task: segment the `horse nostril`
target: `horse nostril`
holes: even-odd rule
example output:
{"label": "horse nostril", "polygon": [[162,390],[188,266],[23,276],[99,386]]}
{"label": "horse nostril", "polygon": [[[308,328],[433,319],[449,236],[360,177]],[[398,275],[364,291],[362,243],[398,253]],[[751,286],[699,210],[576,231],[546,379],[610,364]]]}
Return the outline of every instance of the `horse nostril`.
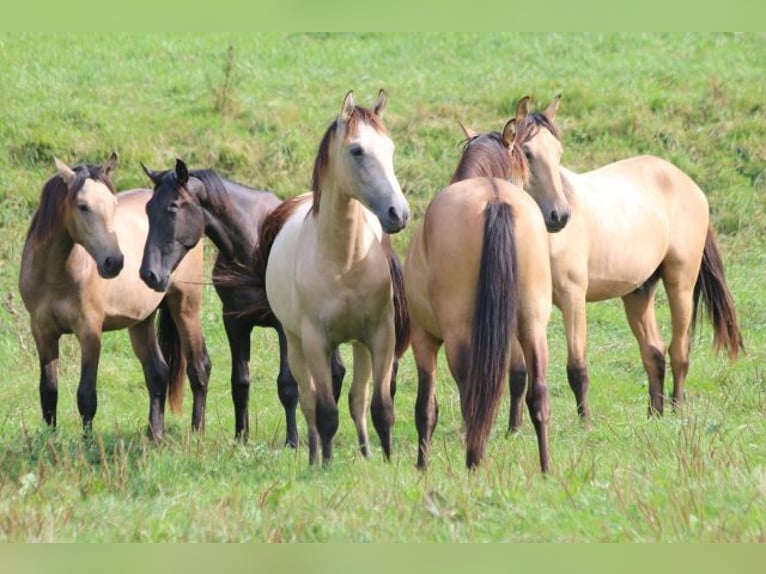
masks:
{"label": "horse nostril", "polygon": [[396,222],[402,221],[401,220],[401,218],[397,212],[398,211],[394,208],[396,207],[391,206],[388,211],[388,214],[390,218]]}

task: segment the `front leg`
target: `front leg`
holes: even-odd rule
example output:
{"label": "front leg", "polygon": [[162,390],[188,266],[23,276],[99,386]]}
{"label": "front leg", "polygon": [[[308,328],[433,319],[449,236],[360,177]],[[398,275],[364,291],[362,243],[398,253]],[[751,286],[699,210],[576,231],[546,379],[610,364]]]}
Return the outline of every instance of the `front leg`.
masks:
{"label": "front leg", "polygon": [[308,430],[309,464],[313,465],[319,462],[318,451],[319,434],[317,429],[316,414],[316,390],[307,366],[300,337],[286,332],[287,352],[289,367],[298,385],[300,406],[306,420]]}
{"label": "front leg", "polygon": [[316,430],[321,441],[323,464],[329,463],[332,457],[332,441],[337,431],[339,423],[337,403],[334,397],[332,385],[332,375],[330,365],[330,357],[332,350],[330,343],[324,338],[322,329],[305,320],[301,330],[301,343],[306,366],[313,384],[315,395],[315,414]]}
{"label": "front leg", "polygon": [[97,408],[97,393],[96,388],[101,346],[101,332],[93,329],[77,334],[81,349],[81,371],[77,394],[78,409],[83,423],[83,427],[86,434],[92,430],[92,422],[95,416]]}
{"label": "front leg", "polygon": [[575,397],[577,412],[587,429],[590,424],[590,412],[588,400],[589,376],[586,360],[586,342],[587,332],[586,299],[585,289],[576,285],[570,285],[565,292],[559,294],[555,297],[557,306],[561,309],[567,343],[567,377],[569,385]]}
{"label": "front leg", "polygon": [[296,410],[299,399],[298,385],[290,369],[288,361],[287,340],[283,328],[278,322],[274,328],[278,335],[280,359],[279,362],[279,371],[277,379],[278,396],[283,406],[285,412],[286,428],[286,433],[285,444],[292,448],[298,447],[298,435],[296,417]]}
{"label": "front leg", "polygon": [[38,354],[40,375],[39,382],[39,393],[43,418],[48,427],[55,428],[57,423],[58,374],[59,350],[59,336],[51,333],[41,333],[33,326],[32,330]]}

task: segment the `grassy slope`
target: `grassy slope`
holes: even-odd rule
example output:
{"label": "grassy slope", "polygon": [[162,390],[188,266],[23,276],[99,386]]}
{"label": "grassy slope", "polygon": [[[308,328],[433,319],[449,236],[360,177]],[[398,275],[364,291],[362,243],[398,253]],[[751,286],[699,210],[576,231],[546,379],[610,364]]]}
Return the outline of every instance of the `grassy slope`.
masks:
{"label": "grassy slope", "polygon": [[[420,35],[0,36],[0,75],[5,78],[0,115],[0,362],[5,372],[0,395],[0,540],[765,540],[766,458],[763,283],[766,170],[763,58],[766,38],[758,35]],[[397,146],[396,170],[418,219],[431,195],[447,182],[458,158],[459,119],[479,130],[498,129],[513,114],[516,100],[529,92],[537,108],[562,92],[559,122],[564,131],[565,165],[580,171],[637,153],[653,153],[674,161],[708,192],[749,354],[733,367],[709,352],[710,328],[706,325],[693,350],[686,413],[646,422],[644,373],[618,301],[588,307],[594,431],[580,430],[564,372],[564,338],[557,312],[550,326],[553,474],[541,481],[531,424],[518,437],[504,438],[505,408],[490,446],[489,463],[474,476],[464,472],[457,396],[443,361],[440,365],[440,415],[431,470],[423,475],[414,471],[415,433],[412,414],[416,376],[410,354],[400,372],[394,462],[356,460],[354,432],[343,399],[336,463],[330,470],[307,470],[305,452],[282,451],[282,413],[274,390],[276,338],[268,332],[255,333],[251,418],[256,431],[248,447],[234,446],[228,353],[214,291],[206,288],[205,330],[214,363],[206,437],[188,436],[188,417],[170,420],[170,442],[160,450],[145,442],[146,392],[124,332],[105,336],[94,442],[81,442],[75,396],[79,368],[78,349],[68,337],[62,347],[58,434],[51,437],[42,429],[37,394],[37,359],[16,285],[23,236],[55,154],[68,162],[101,161],[115,148],[122,156],[115,180],[120,189],[147,185],[137,162],[159,169],[170,166],[176,156],[287,197],[307,188],[317,142],[348,89],[355,89],[359,102],[371,102],[381,86],[391,95],[386,120]],[[397,248],[403,254],[409,233],[397,236]],[[659,296],[659,314],[667,326],[667,308]]]}

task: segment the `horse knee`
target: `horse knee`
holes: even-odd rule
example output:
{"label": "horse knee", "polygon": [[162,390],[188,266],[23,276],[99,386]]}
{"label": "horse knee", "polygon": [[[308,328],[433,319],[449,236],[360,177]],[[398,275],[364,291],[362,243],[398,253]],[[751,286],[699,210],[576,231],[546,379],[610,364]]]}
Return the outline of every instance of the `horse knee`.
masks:
{"label": "horse knee", "polygon": [[335,403],[327,404],[322,401],[318,401],[316,407],[316,424],[317,430],[324,444],[331,441],[337,431],[339,424],[338,408]]}
{"label": "horse knee", "polygon": [[232,375],[231,383],[232,395],[233,401],[236,407],[246,406],[249,401],[249,394],[251,381],[248,373],[237,373]]}
{"label": "horse knee", "polygon": [[299,397],[298,385],[291,373],[287,371],[285,372],[280,372],[277,378],[277,388],[280,401],[285,409],[294,409],[298,403]]}

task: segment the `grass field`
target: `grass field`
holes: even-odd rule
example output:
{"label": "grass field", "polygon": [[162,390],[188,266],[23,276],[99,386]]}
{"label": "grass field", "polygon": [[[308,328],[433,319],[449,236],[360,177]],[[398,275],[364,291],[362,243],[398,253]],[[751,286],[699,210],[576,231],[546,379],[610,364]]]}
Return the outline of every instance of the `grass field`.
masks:
{"label": "grass field", "polygon": [[[0,35],[0,298],[0,541],[766,541],[766,281],[766,78],[763,73],[766,39],[763,34],[676,34],[480,35],[476,34],[24,35]],[[251,440],[245,447],[234,443],[228,349],[220,318],[220,305],[211,286],[205,288],[204,329],[213,364],[205,436],[190,433],[190,394],[187,390],[184,417],[168,417],[169,439],[159,448],[145,439],[148,396],[125,332],[105,334],[99,377],[99,406],[93,438],[83,441],[76,400],[80,350],[70,336],[62,340],[58,432],[47,432],[40,416],[37,358],[17,286],[22,245],[44,181],[53,173],[53,154],[71,164],[101,162],[115,149],[121,157],[114,177],[118,190],[149,185],[138,163],[165,170],[180,156],[192,167],[211,167],[228,177],[288,197],[308,189],[317,142],[350,88],[360,103],[371,104],[381,86],[390,94],[385,120],[397,148],[394,165],[417,222],[431,196],[448,182],[459,156],[460,120],[478,130],[502,129],[520,97],[530,94],[537,109],[562,93],[557,120],[563,131],[564,165],[579,172],[628,156],[649,152],[675,162],[706,190],[748,351],[734,366],[711,352],[712,329],[706,322],[693,344],[685,410],[647,421],[645,373],[618,300],[588,307],[593,430],[582,430],[565,376],[565,342],[558,310],[549,326],[552,474],[540,476],[534,434],[527,419],[520,435],[506,438],[507,398],[491,438],[486,464],[475,473],[465,471],[458,395],[441,356],[438,391],[441,410],[429,472],[417,472],[414,418],[416,371],[409,352],[399,372],[393,461],[385,463],[376,447],[370,460],[360,459],[345,396],[341,400],[341,423],[331,468],[308,468],[305,444],[296,452],[283,449],[283,414],[275,391],[277,341],[271,332],[255,331],[252,357]],[[667,304],[660,292],[657,312],[668,334]],[[396,248],[403,256],[410,229],[396,236]]]}

